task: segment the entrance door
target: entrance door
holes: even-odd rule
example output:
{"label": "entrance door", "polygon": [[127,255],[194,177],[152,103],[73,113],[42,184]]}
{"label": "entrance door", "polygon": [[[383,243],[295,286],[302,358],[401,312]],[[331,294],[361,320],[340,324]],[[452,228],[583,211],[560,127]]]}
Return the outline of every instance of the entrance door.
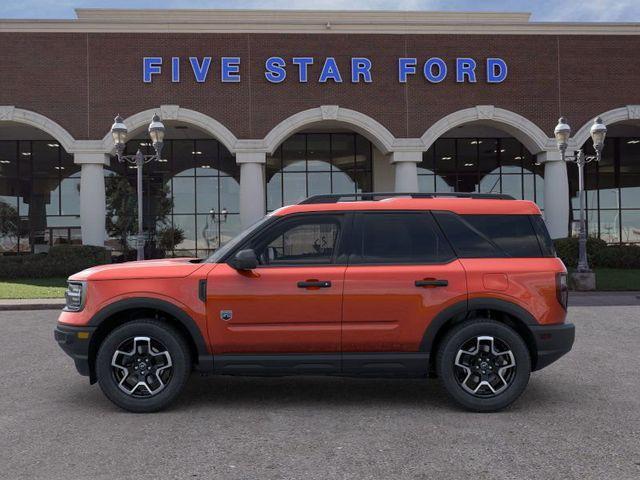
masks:
{"label": "entrance door", "polygon": [[[355,252],[351,255],[345,278],[343,317],[342,348],[344,356],[344,371],[357,367],[349,358],[359,359],[360,363],[375,359],[380,352],[417,352],[425,330],[435,315],[448,306],[467,299],[466,281],[464,269],[440,231],[430,212],[395,212],[375,213],[358,213],[355,218],[354,239]],[[393,360],[391,355],[378,355],[382,363],[388,364]],[[348,355],[355,352],[369,352],[373,355]],[[415,357],[415,361],[424,363],[425,358]]]}
{"label": "entrance door", "polygon": [[289,354],[336,353],[334,366],[339,367],[339,357],[343,283],[346,266],[337,264],[337,253],[342,239],[344,215],[304,214],[283,219],[270,226],[266,232],[242,247],[254,249],[259,260],[259,267],[249,272],[236,271],[227,264],[217,265],[208,276],[207,303],[209,332],[215,354]]}

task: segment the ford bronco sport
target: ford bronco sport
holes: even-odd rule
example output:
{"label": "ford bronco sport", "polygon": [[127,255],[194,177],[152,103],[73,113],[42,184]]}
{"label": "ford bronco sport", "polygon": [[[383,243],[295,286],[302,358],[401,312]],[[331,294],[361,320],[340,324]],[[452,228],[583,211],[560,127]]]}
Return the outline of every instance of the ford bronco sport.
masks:
{"label": "ford bronco sport", "polygon": [[320,195],[275,211],[221,247],[209,259],[167,259],[94,267],[69,277],[67,301],[54,332],[58,344],[72,357],[79,373],[98,383],[106,396],[118,406],[134,412],[154,412],[173,402],[183,388],[192,370],[224,375],[330,375],[390,377],[439,377],[449,395],[459,404],[473,411],[496,411],[518,399],[528,383],[530,372],[547,366],[572,349],[574,326],[565,322],[568,296],[565,265],[557,258],[537,205],[502,195],[462,194],[368,194]]}

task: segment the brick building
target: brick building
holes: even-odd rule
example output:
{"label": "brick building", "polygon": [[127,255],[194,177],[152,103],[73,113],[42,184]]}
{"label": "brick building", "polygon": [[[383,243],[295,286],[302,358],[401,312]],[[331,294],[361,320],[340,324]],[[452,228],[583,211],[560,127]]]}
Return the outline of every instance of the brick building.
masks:
{"label": "brick building", "polygon": [[[472,191],[504,193],[538,202],[554,238],[568,236],[578,216],[576,165],[562,163],[552,133],[559,116],[566,116],[574,131],[569,148],[590,150],[589,127],[598,115],[609,128],[602,161],[587,168],[586,180],[589,232],[611,243],[640,242],[640,64],[635,57],[640,48],[640,24],[534,23],[527,14],[505,13],[361,12],[182,10],[77,10],[77,20],[0,20],[0,214],[4,217],[0,234],[0,252],[42,251],[59,242],[118,245],[104,229],[109,183],[125,177],[135,186],[135,168],[117,162],[109,130],[115,115],[120,113],[129,129],[128,151],[150,150],[146,129],[152,115],[158,112],[167,128],[163,159],[144,168],[145,228],[151,234],[170,225],[181,229],[186,237],[175,253],[203,256],[265,213],[315,193],[371,191]],[[160,195],[172,198],[172,212],[159,218],[156,211]]]}

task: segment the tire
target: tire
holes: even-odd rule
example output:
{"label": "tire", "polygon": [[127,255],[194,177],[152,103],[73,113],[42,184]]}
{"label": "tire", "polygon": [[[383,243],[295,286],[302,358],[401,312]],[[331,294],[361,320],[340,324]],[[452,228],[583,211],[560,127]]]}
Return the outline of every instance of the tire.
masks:
{"label": "tire", "polygon": [[504,409],[518,399],[527,386],[531,370],[530,354],[526,344],[520,335],[510,327],[497,321],[485,319],[475,319],[466,321],[454,327],[444,338],[437,353],[436,368],[439,377],[449,395],[456,403],[469,410],[479,412],[491,412]]}
{"label": "tire", "polygon": [[96,372],[99,385],[106,397],[120,408],[137,413],[146,413],[158,411],[166,407],[176,399],[183,389],[190,375],[192,363],[189,348],[181,334],[170,326],[152,319],[139,319],[127,323],[113,330],[100,345],[96,359]]}

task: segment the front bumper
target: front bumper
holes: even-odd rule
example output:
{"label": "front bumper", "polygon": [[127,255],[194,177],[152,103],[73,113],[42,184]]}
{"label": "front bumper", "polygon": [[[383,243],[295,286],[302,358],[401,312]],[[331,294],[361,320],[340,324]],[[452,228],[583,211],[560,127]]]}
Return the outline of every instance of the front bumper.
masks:
{"label": "front bumper", "polygon": [[96,328],[84,326],[80,327],[72,326],[61,324],[57,324],[54,330],[54,337],[64,352],[68,354],[74,361],[76,368],[81,375],[90,376],[91,372],[89,360],[89,350],[90,340]]}
{"label": "front bumper", "polygon": [[536,344],[537,358],[533,370],[539,370],[554,362],[570,351],[573,345],[575,336],[575,326],[569,323],[554,325],[542,325],[530,326]]}

